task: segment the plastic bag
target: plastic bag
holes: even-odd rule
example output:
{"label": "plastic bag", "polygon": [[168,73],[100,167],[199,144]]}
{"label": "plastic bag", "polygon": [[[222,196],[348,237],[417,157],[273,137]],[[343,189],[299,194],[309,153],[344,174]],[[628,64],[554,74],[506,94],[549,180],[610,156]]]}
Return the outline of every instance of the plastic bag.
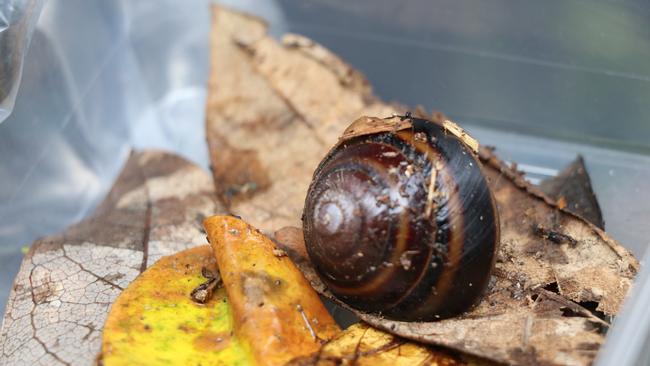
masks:
{"label": "plastic bag", "polygon": [[[22,260],[21,247],[26,247],[36,238],[59,231],[86,216],[105,195],[119,172],[131,149],[157,148],[176,152],[207,169],[208,160],[204,129],[205,90],[209,67],[210,0],[157,0],[137,1],[39,0],[40,17],[32,30],[30,47],[25,46],[22,79],[11,113],[0,126],[0,314],[3,309],[16,272]],[[263,5],[253,1],[236,5],[249,12],[256,3],[258,12],[266,12],[276,34],[284,34],[282,14],[274,2],[265,1]],[[0,0],[0,9],[11,8]]]}
{"label": "plastic bag", "polygon": [[25,52],[28,48],[33,30],[43,4],[43,0],[8,0],[0,2],[0,124],[10,114],[13,108],[22,73],[22,68]]}

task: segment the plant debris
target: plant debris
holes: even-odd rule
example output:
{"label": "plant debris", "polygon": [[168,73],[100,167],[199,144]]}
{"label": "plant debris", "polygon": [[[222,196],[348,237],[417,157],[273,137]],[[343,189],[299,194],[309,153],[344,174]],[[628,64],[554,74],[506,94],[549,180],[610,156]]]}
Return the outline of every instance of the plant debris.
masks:
{"label": "plant debris", "polygon": [[220,288],[223,284],[220,276],[218,272],[213,273],[205,267],[203,267],[201,272],[206,281],[202,283],[191,291],[190,298],[197,303],[204,304],[211,299],[213,293],[216,288]]}
{"label": "plant debris", "polygon": [[558,231],[545,228],[540,225],[536,225],[533,230],[535,234],[556,244],[562,244],[566,243],[574,246],[578,244],[577,240],[570,236],[562,233]]}
{"label": "plant debris", "polygon": [[598,201],[592,187],[591,182],[583,157],[578,155],[574,161],[566,167],[555,177],[543,181],[540,185],[540,189],[551,198],[556,200],[558,206],[562,209],[566,208],[569,211],[581,216],[601,229],[606,228]]}

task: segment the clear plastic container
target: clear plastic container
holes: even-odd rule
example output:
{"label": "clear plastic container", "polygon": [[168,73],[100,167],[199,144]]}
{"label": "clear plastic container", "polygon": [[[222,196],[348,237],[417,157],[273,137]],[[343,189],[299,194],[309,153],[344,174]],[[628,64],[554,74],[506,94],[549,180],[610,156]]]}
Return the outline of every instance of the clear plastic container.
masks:
{"label": "clear plastic container", "polygon": [[[578,154],[583,154],[605,217],[607,231],[642,259],[650,242],[650,197],[645,190],[650,179],[650,41],[650,5],[642,1],[523,1],[519,2],[468,0],[353,1],[231,1],[231,5],[267,18],[274,36],[290,31],[314,38],[365,73],[381,98],[443,111],[460,123],[485,144],[495,145],[500,156],[517,162],[534,182],[554,174]],[[45,3],[25,59],[23,77],[13,112],[0,127],[0,311],[22,257],[21,248],[41,236],[56,232],[86,215],[108,191],[130,148],[159,147],[171,149],[207,168],[207,157],[203,134],[205,89],[208,72],[209,0],[112,1],[50,0]],[[603,364],[635,365],[648,361],[644,346],[650,343],[650,320],[646,314],[650,295],[650,276],[644,266],[634,289],[635,294],[614,326],[601,359]]]}

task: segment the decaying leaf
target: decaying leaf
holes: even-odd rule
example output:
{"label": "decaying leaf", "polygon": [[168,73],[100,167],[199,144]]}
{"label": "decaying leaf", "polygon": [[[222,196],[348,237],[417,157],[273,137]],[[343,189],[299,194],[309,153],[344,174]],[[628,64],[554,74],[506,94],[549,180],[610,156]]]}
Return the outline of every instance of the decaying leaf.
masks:
{"label": "decaying leaf", "polygon": [[[639,265],[627,251],[598,228],[566,210],[525,181],[519,173],[502,164],[490,151],[482,149],[480,154],[484,171],[497,198],[501,220],[501,247],[493,280],[486,297],[475,309],[461,317],[433,323],[406,323],[390,321],[367,314],[357,314],[372,325],[404,337],[438,345],[512,364],[557,363],[564,364],[587,364],[591,362],[604,339],[610,316],[617,313]],[[264,230],[275,230],[284,225],[299,226],[306,191],[315,167],[350,122],[362,115],[385,117],[404,111],[400,107],[383,104],[375,98],[361,76],[323,48],[295,35],[281,45],[265,35],[265,25],[254,18],[216,7],[213,13],[214,26],[212,34],[212,70],[208,103],[207,129],[216,187],[230,180],[229,165],[242,163],[219,159],[224,148],[245,151],[257,161],[250,169],[262,169],[269,178],[263,188],[232,200],[230,209]],[[279,232],[276,237],[319,292],[328,294],[310,268],[295,228]]]}
{"label": "decaying leaf", "polygon": [[370,366],[401,366],[420,365],[443,366],[468,365],[489,365],[489,362],[455,355],[448,351],[430,348],[398,338],[362,323],[358,323],[350,327],[323,345],[319,351],[311,355],[297,358],[288,363],[287,366],[326,366],[347,365]]}
{"label": "decaying leaf", "polygon": [[209,175],[182,158],[161,152],[150,151],[132,154],[117,181],[105,200],[91,217],[57,235],[46,237],[33,243],[21,266],[9,298],[0,337],[0,364],[21,365],[91,365],[100,347],[102,330],[109,308],[118,295],[139,273],[162,256],[205,242],[201,226],[202,217],[224,210],[214,199],[214,189]]}
{"label": "decaying leaf", "polygon": [[205,279],[201,275],[202,267],[216,273],[217,267],[211,247],[207,245],[189,249],[161,259],[149,268],[126,288],[112,306],[104,327],[101,354],[98,359],[103,366],[120,365],[141,365],[158,364],[181,365],[250,365],[253,361],[251,355],[234,332],[234,324],[230,306],[224,288],[218,288],[204,305],[198,305],[187,295]]}
{"label": "decaying leaf", "polygon": [[540,189],[551,198],[555,200],[559,207],[564,208],[583,217],[601,229],[604,229],[604,222],[598,201],[591,185],[591,180],[587,171],[583,157],[579,155],[573,162],[566,167],[555,177],[543,181],[540,185]]}
{"label": "decaying leaf", "polygon": [[207,133],[213,172],[218,192],[231,211],[243,217],[253,225],[269,232],[288,225],[298,226],[304,197],[316,162],[320,160],[336,140],[345,125],[362,114],[390,115],[398,110],[375,100],[365,79],[358,73],[320,46],[300,36],[287,36],[282,46],[266,35],[266,25],[258,19],[218,7],[213,7],[213,21],[216,26],[211,35],[212,49],[216,56],[212,58],[207,107]]}
{"label": "decaying leaf", "polygon": [[231,216],[214,216],[205,220],[204,225],[215,254],[219,269],[232,309],[236,332],[259,365],[281,365],[298,356],[307,355],[318,350],[323,342],[328,340],[339,332],[338,327],[327,311],[314,290],[288,257],[274,255],[275,246],[271,240],[243,221]]}

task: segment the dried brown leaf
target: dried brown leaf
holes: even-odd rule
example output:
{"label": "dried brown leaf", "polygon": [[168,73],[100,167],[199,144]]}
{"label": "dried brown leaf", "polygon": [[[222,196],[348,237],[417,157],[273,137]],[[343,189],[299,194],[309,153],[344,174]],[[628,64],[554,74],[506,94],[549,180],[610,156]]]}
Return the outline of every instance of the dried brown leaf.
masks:
{"label": "dried brown leaf", "polygon": [[108,196],[91,217],[58,234],[38,240],[32,245],[21,266],[9,298],[0,337],[0,364],[23,365],[91,365],[100,347],[102,328],[110,306],[118,295],[140,272],[163,256],[206,242],[201,226],[202,218],[224,209],[214,199],[214,189],[209,175],[182,158],[158,151],[150,151],[132,154]]}
{"label": "dried brown leaf", "polygon": [[[214,29],[211,36],[211,45],[215,56],[211,61],[211,74],[207,108],[207,134],[214,177],[222,197],[232,212],[242,216],[253,225],[272,232],[284,226],[298,225],[304,197],[316,162],[320,160],[340,135],[343,127],[363,113],[386,115],[399,112],[396,108],[375,101],[365,78],[320,46],[302,37],[287,36],[283,45],[266,36],[266,25],[258,19],[218,7],[213,7]],[[232,159],[233,151],[247,151],[246,156]],[[252,187],[245,196],[237,194],[242,186]],[[236,178],[227,173],[236,171]],[[269,177],[267,183],[261,176]]]}
{"label": "dried brown leaf", "polygon": [[555,177],[543,181],[540,185],[540,189],[551,198],[555,199],[560,207],[564,206],[570,211],[580,215],[603,230],[605,224],[602,215],[599,204],[592,187],[590,178],[583,158],[579,155],[573,162],[566,167]]}
{"label": "dried brown leaf", "polygon": [[[548,198],[486,150],[481,150],[483,167],[497,198],[501,219],[502,242],[494,278],[485,299],[473,310],[461,317],[430,323],[409,323],[389,321],[369,314],[356,314],[372,325],[407,338],[445,346],[498,361],[515,364],[555,363],[586,364],[591,362],[603,340],[609,317],[618,311],[639,265],[631,254],[598,228],[579,217],[557,207],[557,202]],[[208,103],[207,132],[225,137],[227,145],[213,139],[209,140],[213,165],[227,171],[228,164],[238,164],[218,159],[220,152],[227,147],[255,152],[262,168],[268,175],[270,183],[265,190],[233,202],[230,209],[264,230],[270,231],[286,225],[299,227],[304,197],[314,169],[351,121],[362,115],[386,117],[403,112],[403,108],[382,103],[373,97],[366,82],[349,82],[341,75],[352,74],[354,80],[364,80],[359,74],[323,48],[301,38],[279,44],[264,34],[266,28],[259,20],[217,7],[213,11],[214,26],[212,34],[212,71]],[[275,236],[318,291],[328,295],[306,259],[299,229],[286,229]],[[548,235],[539,235],[538,227],[572,238],[576,243],[550,240]],[[215,174],[216,186],[221,184],[219,176]]]}

